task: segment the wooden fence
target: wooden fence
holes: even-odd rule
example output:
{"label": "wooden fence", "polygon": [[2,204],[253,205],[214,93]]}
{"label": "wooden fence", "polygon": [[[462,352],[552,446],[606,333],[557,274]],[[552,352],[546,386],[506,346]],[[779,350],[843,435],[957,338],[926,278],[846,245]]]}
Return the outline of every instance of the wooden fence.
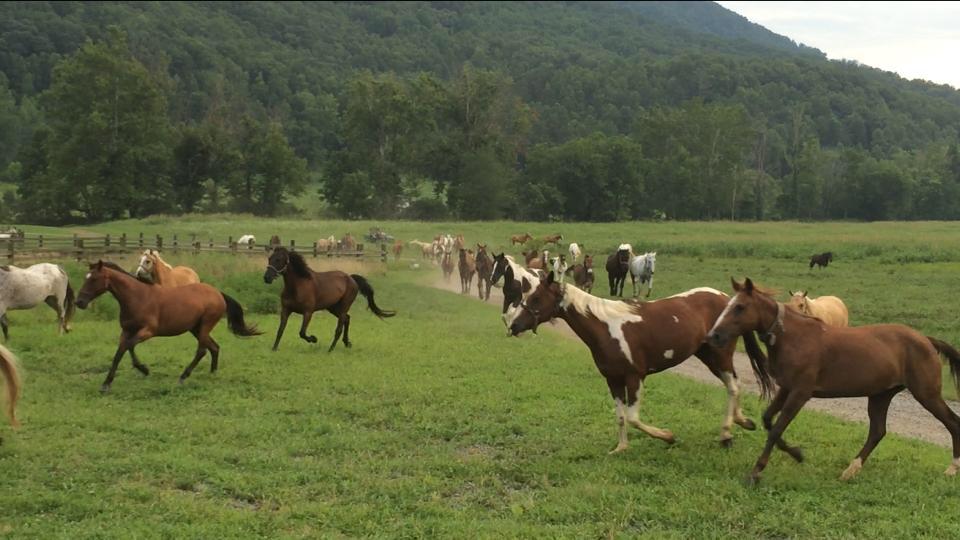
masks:
{"label": "wooden fence", "polygon": [[[88,235],[57,236],[38,234],[25,234],[20,237],[0,238],[0,258],[5,254],[7,264],[14,264],[18,259],[31,261],[60,258],[74,258],[78,260],[89,260],[115,255],[135,254],[147,249],[155,249],[171,253],[222,253],[238,255],[255,255],[264,256],[274,245],[239,245],[232,236],[227,238],[225,243],[218,243],[212,238],[201,239],[196,235],[190,235],[189,239],[182,239],[175,235],[168,237],[140,233],[133,238],[124,234],[117,236],[107,234],[102,236]],[[365,250],[363,244],[357,244],[353,250],[334,248],[327,250],[318,249],[317,243],[298,245],[291,239],[287,248],[304,254],[311,253],[313,257],[378,258],[383,262],[387,261],[387,244],[381,244],[378,250]]]}

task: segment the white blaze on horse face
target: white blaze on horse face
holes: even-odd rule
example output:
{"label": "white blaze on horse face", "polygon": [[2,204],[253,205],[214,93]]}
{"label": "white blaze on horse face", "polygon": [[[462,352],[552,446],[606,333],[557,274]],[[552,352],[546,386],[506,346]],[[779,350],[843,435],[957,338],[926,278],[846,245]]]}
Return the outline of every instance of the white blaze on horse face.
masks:
{"label": "white blaze on horse face", "polygon": [[672,316],[673,319],[675,323],[679,323],[679,319],[676,315]]}
{"label": "white blaze on horse face", "polygon": [[91,277],[91,273],[87,273],[85,277],[85,279],[89,279]]}

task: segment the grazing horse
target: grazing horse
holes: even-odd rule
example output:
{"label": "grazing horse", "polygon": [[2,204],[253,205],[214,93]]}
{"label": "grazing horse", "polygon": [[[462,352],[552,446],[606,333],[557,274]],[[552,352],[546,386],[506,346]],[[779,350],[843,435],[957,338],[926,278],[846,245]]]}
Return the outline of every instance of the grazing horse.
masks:
{"label": "grazing horse", "polygon": [[328,253],[336,247],[336,239],[334,235],[330,235],[329,237],[325,238],[318,239],[316,243],[316,248],[318,253]]}
{"label": "grazing horse", "polygon": [[404,245],[401,240],[397,239],[394,243],[392,247],[392,251],[396,260],[399,260],[403,250]]}
{"label": "grazing horse", "polygon": [[622,296],[622,292],[629,269],[629,263],[633,255],[632,250],[629,244],[621,244],[616,252],[608,257],[605,265],[608,276],[611,296]]}
{"label": "grazing horse", "polygon": [[68,276],[61,266],[42,262],[23,269],[11,265],[0,266],[0,324],[5,340],[8,339],[8,321],[6,315],[7,310],[31,309],[43,301],[56,311],[58,319],[58,330],[60,334],[70,331],[70,321],[74,312],[74,292],[69,283]]}
{"label": "grazing horse", "polygon": [[121,333],[118,347],[108,374],[101,388],[102,394],[109,391],[121,359],[129,350],[133,366],[144,375],[149,375],[149,369],[139,361],[134,349],[137,345],[155,336],[176,336],[189,331],[197,338],[198,345],[194,358],[178,379],[182,385],[208,350],[211,355],[211,373],[217,370],[220,347],[209,334],[226,313],[230,332],[243,337],[261,335],[254,326],[245,324],[243,309],[237,301],[207,284],[197,283],[175,287],[161,287],[143,283],[114,264],[100,261],[89,266],[89,272],[76,300],[77,307],[84,309],[104,292],[110,292],[119,304]]}
{"label": "grazing horse", "polygon": [[16,407],[21,391],[21,380],[19,374],[17,358],[6,348],[0,345],[0,374],[2,374],[5,381],[6,393],[6,413],[12,426],[17,427],[19,424],[16,417]]}
{"label": "grazing horse", "polygon": [[419,247],[421,252],[422,259],[431,259],[433,255],[433,243],[424,242],[417,240],[412,240],[407,244]]}
{"label": "grazing horse", "polygon": [[503,291],[502,320],[507,327],[514,316],[518,307],[525,296],[534,290],[540,282],[540,277],[517,264],[511,256],[502,253],[494,256],[491,283],[496,285],[502,276],[504,280]]}
{"label": "grazing horse", "polygon": [[559,242],[563,240],[562,234],[556,234],[554,235],[546,235],[543,240],[544,245],[551,244],[558,245]]}
{"label": "grazing horse", "polygon": [[[739,403],[739,388],[733,362],[736,339],[730,340],[721,347],[704,342],[709,328],[727,305],[728,295],[710,288],[693,289],[670,297],[640,304],[632,304],[593,296],[571,285],[557,282],[552,273],[523,302],[510,326],[510,334],[516,336],[528,330],[536,332],[538,325],[556,318],[562,318],[590,349],[597,368],[605,378],[616,404],[620,438],[612,454],[628,449],[627,424],[634,426],[650,436],[672,444],[674,440],[673,432],[645,424],[639,417],[640,397],[646,376],[669,369],[696,355],[727,388],[728,400],[720,436],[720,443],[728,447],[732,441],[731,427],[734,422],[748,430],[755,430],[755,424],[743,415]],[[746,332],[744,343],[750,355],[752,365],[761,382],[767,381],[762,353],[752,334]]]}
{"label": "grazing horse", "polygon": [[522,245],[529,241],[533,239],[533,237],[530,233],[526,233],[521,235],[511,235],[511,245],[518,245],[516,244]]}
{"label": "grazing horse", "polygon": [[809,298],[806,291],[791,292],[791,299],[787,306],[799,312],[820,319],[831,326],[845,327],[849,325],[849,318],[847,308],[841,299],[835,296],[824,296],[814,299]]}
{"label": "grazing horse", "polygon": [[583,246],[576,243],[571,243],[569,246],[569,253],[571,258],[571,262],[576,263],[579,259],[582,252]]}
{"label": "grazing horse", "polygon": [[352,344],[349,339],[350,316],[348,312],[358,293],[366,297],[369,309],[381,319],[394,316],[396,312],[379,309],[374,300],[374,289],[364,277],[356,274],[349,275],[340,271],[317,272],[309,268],[302,255],[282,247],[274,248],[270,255],[263,279],[266,284],[272,283],[278,276],[282,276],[284,285],[281,294],[280,322],[272,349],[276,352],[291,313],[301,314],[302,320],[299,336],[309,343],[317,343],[317,337],[305,333],[315,311],[326,310],[338,319],[333,340],[327,352],[334,349],[342,334],[344,347],[350,348]]}
{"label": "grazing horse", "polygon": [[477,248],[476,263],[478,283],[478,297],[485,301],[489,300],[491,285],[491,280],[493,269],[493,261],[488,254],[486,244],[477,243]]}
{"label": "grazing horse", "polygon": [[591,255],[586,255],[582,264],[577,264],[567,269],[566,274],[573,274],[575,286],[591,294],[594,282],[593,259]]}
{"label": "grazing horse", "polygon": [[162,287],[175,287],[189,284],[200,283],[199,275],[191,268],[184,266],[173,267],[162,259],[159,252],[155,250],[149,249],[144,251],[140,259],[135,275],[139,279],[152,283]]}
{"label": "grazing horse", "polygon": [[[644,284],[648,282],[648,289],[646,297],[649,297],[652,291],[655,268],[656,252],[648,252],[643,255],[639,255],[631,258],[629,267],[633,289],[633,296],[637,297],[640,290],[642,290]],[[637,285],[638,279],[640,283],[639,290]]]}
{"label": "grazing horse", "polygon": [[461,248],[459,251],[458,269],[460,278],[462,294],[468,294],[472,285],[473,276],[476,272],[476,259],[472,251]]}
{"label": "grazing horse", "polygon": [[960,353],[947,343],[924,335],[909,327],[897,324],[881,324],[856,327],[832,327],[818,319],[787,309],[773,297],[773,293],[756,286],[748,277],[742,285],[731,279],[735,293],[707,336],[709,342],[719,347],[734,342],[731,338],[746,333],[758,332],[768,348],[770,371],[780,388],[761,418],[768,433],[764,448],[748,478],[751,483],[757,483],[775,445],[799,462],[803,460],[802,452],[782,439],[786,428],[810,398],[868,397],[869,435],[862,449],[840,476],[845,481],[856,475],[874,448],[885,435],[887,411],[893,397],[906,388],[920,404],[944,424],[952,437],[953,461],[944,473],[952,477],[960,468],[960,418],[943,401],[940,353],[948,358],[954,386],[960,390]]}
{"label": "grazing horse", "polygon": [[256,245],[256,240],[254,235],[246,234],[248,235],[243,235],[238,239],[237,244],[239,246],[246,246],[251,249]]}
{"label": "grazing horse", "polygon": [[809,269],[812,269],[816,264],[821,269],[828,266],[829,263],[832,262],[833,257],[832,252],[827,252],[819,254],[813,255],[810,260]]}

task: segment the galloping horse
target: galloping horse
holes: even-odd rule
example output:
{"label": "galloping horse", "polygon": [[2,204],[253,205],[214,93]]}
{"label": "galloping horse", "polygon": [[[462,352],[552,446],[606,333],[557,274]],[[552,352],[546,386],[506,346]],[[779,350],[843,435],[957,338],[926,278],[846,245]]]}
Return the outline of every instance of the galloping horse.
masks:
{"label": "galloping horse", "polygon": [[401,240],[397,239],[394,243],[392,247],[392,251],[396,260],[399,260],[403,250],[404,245]]}
{"label": "galloping horse", "polygon": [[616,252],[608,257],[605,265],[608,276],[611,296],[622,296],[622,291],[625,283],[625,279],[629,270],[629,263],[633,254],[631,244],[621,244]]}
{"label": "galloping horse", "polygon": [[460,278],[462,294],[468,294],[472,285],[472,281],[473,277],[476,272],[476,259],[473,252],[460,248],[459,253],[458,269]]}
{"label": "galloping horse", "polygon": [[528,269],[537,270],[546,270],[548,266],[548,262],[547,260],[549,253],[547,250],[538,253],[535,249],[528,252],[522,252],[525,259],[525,265]]}
{"label": "galloping horse", "polygon": [[465,248],[466,245],[463,234],[458,234],[454,239],[453,250],[458,251]]}
{"label": "galloping horse", "polygon": [[422,259],[431,259],[433,255],[433,243],[424,242],[417,240],[413,240],[408,243],[415,246],[420,247]]}
{"label": "galloping horse", "polygon": [[821,269],[828,266],[829,263],[832,262],[832,252],[824,252],[826,253],[817,254],[812,256],[809,265],[809,269],[812,269],[816,264]]}
{"label": "galloping horse", "polygon": [[784,431],[810,398],[868,397],[869,433],[866,443],[841,476],[845,481],[856,475],[874,448],[885,435],[887,411],[893,397],[906,388],[918,402],[944,424],[953,439],[953,461],[944,473],[952,477],[960,468],[960,418],[943,401],[940,353],[948,358],[954,385],[960,391],[960,353],[947,343],[924,335],[909,327],[897,324],[881,324],[857,327],[832,327],[818,319],[787,309],[773,297],[773,293],[756,286],[748,277],[742,285],[731,279],[735,293],[707,336],[708,342],[718,346],[729,346],[733,337],[757,331],[768,347],[770,371],[780,388],[762,417],[768,433],[765,446],[748,479],[753,483],[758,482],[774,445],[801,462],[803,454],[783,439]]}
{"label": "galloping horse", "polygon": [[395,312],[382,310],[375,304],[373,288],[364,277],[356,274],[349,275],[340,271],[317,272],[310,269],[301,255],[278,246],[270,255],[264,277],[265,283],[269,284],[279,276],[283,277],[284,286],[281,295],[280,322],[273,347],[276,352],[291,312],[302,314],[302,321],[299,337],[310,343],[317,343],[317,337],[305,334],[314,312],[321,310],[327,310],[338,319],[334,338],[327,352],[334,350],[342,332],[344,346],[348,348],[352,345],[349,339],[350,316],[348,312],[359,291],[367,300],[369,309],[381,319],[394,316]]}
{"label": "galloping horse", "polygon": [[443,251],[441,258],[441,268],[445,282],[449,282],[450,281],[453,271],[455,267],[452,258],[452,252]]}
{"label": "galloping horse", "polygon": [[478,243],[477,248],[476,263],[478,283],[478,297],[485,301],[489,300],[491,285],[491,278],[493,270],[493,262],[486,250],[487,248],[486,244]]}
{"label": "galloping horse", "polygon": [[575,243],[570,243],[569,246],[569,253],[571,258],[571,262],[576,263],[579,259],[582,253],[583,245]]}
{"label": "galloping horse", "polygon": [[556,276],[559,276],[562,282],[562,276],[564,276],[568,269],[568,265],[566,261],[565,255],[561,253],[561,254],[551,260],[551,264],[550,269],[554,272]]}
{"label": "galloping horse", "polygon": [[70,285],[66,272],[60,266],[42,262],[23,269],[10,265],[0,266],[0,325],[5,340],[8,339],[8,321],[6,315],[7,310],[30,309],[43,301],[56,311],[58,319],[58,330],[60,334],[70,331],[70,321],[74,312],[74,292]]}
{"label": "galloping horse", "polygon": [[[636,256],[630,260],[629,267],[633,289],[633,296],[637,297],[640,290],[642,290],[644,283],[649,283],[646,297],[649,297],[652,291],[656,257],[656,252],[651,252]],[[638,279],[640,284],[639,291],[637,286]]]}
{"label": "galloping horse", "polygon": [[829,325],[843,327],[848,326],[849,318],[848,311],[845,305],[841,299],[835,296],[824,296],[814,299],[808,297],[806,291],[800,291],[794,292],[790,291],[791,299],[787,306],[799,312],[822,320]]}
{"label": "galloping horse", "polygon": [[254,326],[245,324],[243,309],[237,301],[207,284],[197,283],[175,287],[161,287],[143,283],[113,263],[99,261],[89,266],[89,272],[76,300],[76,306],[84,310],[94,299],[109,291],[119,303],[121,333],[118,347],[108,374],[101,388],[102,394],[109,391],[121,359],[129,350],[133,366],[144,375],[149,375],[149,369],[139,361],[134,349],[137,345],[155,336],[176,336],[189,331],[197,338],[198,346],[193,360],[184,370],[179,379],[181,385],[209,350],[211,357],[211,373],[217,370],[220,347],[209,334],[226,313],[230,331],[239,337],[261,335]]}
{"label": "galloping horse", "polygon": [[566,272],[568,275],[572,273],[574,278],[574,282],[577,287],[591,294],[594,282],[593,261],[592,256],[588,255],[584,257],[584,262],[568,268]]}
{"label": "galloping horse", "polygon": [[532,292],[540,282],[540,277],[517,264],[511,256],[502,253],[494,256],[491,283],[496,285],[502,276],[504,280],[503,291],[502,319],[507,328],[515,315],[517,309],[524,297]]}
{"label": "galloping horse", "polygon": [[[739,403],[739,389],[733,363],[736,339],[730,340],[721,347],[703,342],[708,330],[727,305],[728,295],[710,288],[693,289],[668,298],[637,304],[595,297],[571,285],[557,282],[552,273],[521,304],[517,314],[510,326],[510,334],[516,336],[527,330],[536,331],[538,325],[556,318],[562,318],[590,349],[597,368],[605,378],[617,408],[619,441],[612,454],[627,449],[627,423],[651,436],[672,444],[674,439],[672,432],[642,423],[639,414],[639,398],[647,375],[667,370],[695,355],[726,385],[728,401],[720,436],[720,443],[728,447],[732,441],[731,427],[734,422],[748,430],[755,430],[755,424],[743,415]],[[767,382],[762,353],[751,333],[744,335],[744,342],[759,381]]]}
{"label": "galloping horse", "polygon": [[518,244],[523,245],[528,241],[533,239],[533,237],[530,233],[526,233],[521,235],[511,235],[511,245],[516,245]]}
{"label": "galloping horse", "polygon": [[543,240],[544,245],[549,244],[559,245],[557,244],[563,240],[562,234],[555,234],[553,235],[546,235]]}
{"label": "galloping horse", "polygon": [[5,380],[6,392],[6,413],[12,426],[17,427],[19,424],[16,417],[16,406],[20,395],[21,387],[21,382],[18,369],[16,357],[6,348],[0,345],[0,372]]}
{"label": "galloping horse", "polygon": [[175,287],[189,284],[200,283],[199,275],[192,269],[185,266],[173,267],[162,259],[159,252],[155,250],[149,249],[143,252],[135,276],[140,279],[148,281],[163,287]]}

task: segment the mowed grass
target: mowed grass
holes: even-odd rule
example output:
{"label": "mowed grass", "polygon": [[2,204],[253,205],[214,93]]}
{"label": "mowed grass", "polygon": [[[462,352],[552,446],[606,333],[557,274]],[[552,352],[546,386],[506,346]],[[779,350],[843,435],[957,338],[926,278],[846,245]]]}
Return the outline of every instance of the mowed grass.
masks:
{"label": "mowed grass", "polygon": [[[194,260],[203,278],[238,297],[267,335],[251,339],[234,338],[221,323],[214,335],[222,346],[221,371],[212,376],[205,360],[183,387],[175,383],[196,346],[192,337],[156,338],[137,348],[152,374],[141,378],[125,357],[110,395],[97,393],[117,343],[116,303],[108,296],[77,316],[73,334],[57,338],[51,309],[11,313],[11,348],[20,356],[26,377],[19,432],[0,427],[0,533],[18,538],[155,537],[598,537],[956,537],[960,524],[949,510],[958,484],[940,474],[949,462],[949,450],[888,435],[855,481],[843,484],[837,477],[861,446],[867,428],[805,411],[790,428],[790,440],[805,447],[808,462],[798,465],[778,452],[757,489],[741,483],[763,445],[763,433],[737,431],[733,449],[721,450],[716,440],[725,402],[725,392],[665,373],[649,379],[641,415],[648,422],[674,430],[680,441],[672,448],[633,431],[628,452],[607,456],[617,440],[612,401],[583,344],[550,331],[517,339],[505,339],[496,307],[425,286],[439,270],[367,269],[381,307],[400,310],[397,317],[379,322],[359,300],[353,309],[352,348],[325,353],[334,325],[329,315],[317,315],[311,327],[321,344],[312,346],[296,337],[299,320],[293,318],[279,352],[269,351],[277,322],[266,299],[280,290],[262,283],[262,262],[212,257]],[[726,273],[762,271],[780,281],[792,276],[792,264],[662,256],[656,291],[663,294],[698,284],[723,287]],[[881,277],[860,277],[839,266],[818,278],[843,287],[873,287]],[[763,405],[749,396],[744,407],[755,420]],[[76,279],[85,271],[79,265],[68,265]],[[885,303],[876,313],[898,313]]]}

